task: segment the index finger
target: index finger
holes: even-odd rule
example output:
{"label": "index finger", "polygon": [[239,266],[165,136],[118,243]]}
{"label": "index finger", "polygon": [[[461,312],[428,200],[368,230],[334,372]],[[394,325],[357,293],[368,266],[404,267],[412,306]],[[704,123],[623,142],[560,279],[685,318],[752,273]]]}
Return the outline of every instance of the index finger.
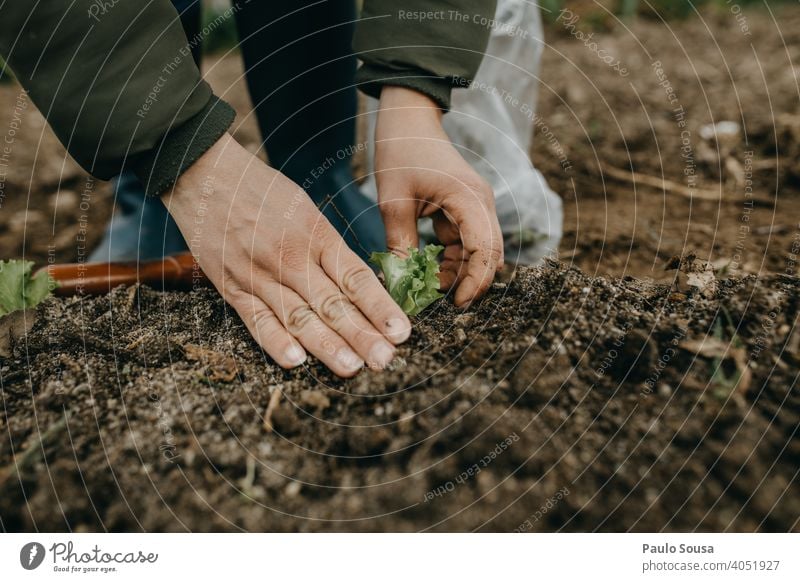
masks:
{"label": "index finger", "polygon": [[470,253],[465,276],[455,292],[455,304],[464,308],[487,291],[503,261],[503,240],[497,216],[492,210],[482,205],[481,210],[473,208],[464,213],[458,224],[464,249]]}
{"label": "index finger", "polygon": [[407,340],[411,332],[411,325],[406,315],[397,303],[392,299],[375,274],[353,251],[343,245],[330,246],[322,253],[321,266],[347,297],[375,327],[379,331],[395,345]]}

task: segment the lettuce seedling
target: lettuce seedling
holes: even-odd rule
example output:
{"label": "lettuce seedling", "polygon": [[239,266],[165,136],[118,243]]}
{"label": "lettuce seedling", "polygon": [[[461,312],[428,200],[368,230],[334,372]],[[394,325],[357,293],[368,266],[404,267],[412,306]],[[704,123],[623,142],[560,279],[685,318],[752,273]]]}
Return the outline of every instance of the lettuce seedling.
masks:
{"label": "lettuce seedling", "polygon": [[30,261],[9,260],[11,261],[0,261],[0,317],[15,311],[34,307],[47,297],[57,285],[45,271],[32,277],[31,273],[34,263]]}
{"label": "lettuce seedling", "polygon": [[390,252],[372,252],[370,261],[380,267],[384,275],[386,287],[390,295],[406,314],[411,316],[416,315],[436,300],[444,296],[439,291],[441,285],[437,276],[439,272],[439,265],[436,258],[443,249],[440,245],[425,245],[424,252],[414,248],[409,248],[409,255],[405,260]]}

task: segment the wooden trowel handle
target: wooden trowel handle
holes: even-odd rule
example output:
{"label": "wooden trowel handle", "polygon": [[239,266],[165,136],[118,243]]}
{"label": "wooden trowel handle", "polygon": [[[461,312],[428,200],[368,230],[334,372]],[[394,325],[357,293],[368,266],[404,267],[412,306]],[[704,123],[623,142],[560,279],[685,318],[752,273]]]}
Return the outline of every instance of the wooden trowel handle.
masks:
{"label": "wooden trowel handle", "polygon": [[43,268],[59,285],[54,294],[65,296],[80,294],[103,294],[120,285],[133,285],[137,283],[143,283],[158,289],[190,289],[196,285],[208,286],[208,281],[190,253],[185,253],[158,260],[135,262],[53,264]]}

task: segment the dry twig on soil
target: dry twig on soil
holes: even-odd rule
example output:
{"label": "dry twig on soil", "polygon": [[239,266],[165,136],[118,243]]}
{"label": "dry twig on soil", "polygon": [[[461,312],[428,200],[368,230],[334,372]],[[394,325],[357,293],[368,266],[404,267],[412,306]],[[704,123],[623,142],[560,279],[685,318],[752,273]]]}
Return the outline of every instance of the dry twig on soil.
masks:
{"label": "dry twig on soil", "polygon": [[276,387],[272,393],[266,411],[265,411],[263,423],[265,428],[268,432],[273,432],[274,428],[272,421],[272,415],[279,404],[282,396],[282,390],[280,387]]}

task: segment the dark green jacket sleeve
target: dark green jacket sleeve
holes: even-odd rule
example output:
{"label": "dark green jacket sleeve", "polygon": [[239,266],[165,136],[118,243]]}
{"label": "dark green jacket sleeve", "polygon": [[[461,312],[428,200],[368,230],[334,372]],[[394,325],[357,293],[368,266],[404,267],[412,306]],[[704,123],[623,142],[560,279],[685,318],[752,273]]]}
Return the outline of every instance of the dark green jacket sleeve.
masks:
{"label": "dark green jacket sleeve", "polygon": [[108,2],[89,0],[48,0],[39,2],[7,1],[0,4],[0,52],[69,152],[87,171],[99,178],[107,179],[130,167],[136,171],[150,194],[158,194],[169,188],[181,173],[221,137],[233,121],[234,113],[228,105],[214,98],[208,85],[202,80],[176,12],[169,0],[119,0]]}
{"label": "dark green jacket sleeve", "polygon": [[484,55],[496,9],[496,0],[407,0],[400,2],[393,0],[365,0],[360,20],[356,29],[354,48],[363,63],[358,71],[356,80],[362,90],[373,97],[378,97],[384,85],[406,86],[427,94],[445,110],[449,109],[451,88],[470,86]]}

